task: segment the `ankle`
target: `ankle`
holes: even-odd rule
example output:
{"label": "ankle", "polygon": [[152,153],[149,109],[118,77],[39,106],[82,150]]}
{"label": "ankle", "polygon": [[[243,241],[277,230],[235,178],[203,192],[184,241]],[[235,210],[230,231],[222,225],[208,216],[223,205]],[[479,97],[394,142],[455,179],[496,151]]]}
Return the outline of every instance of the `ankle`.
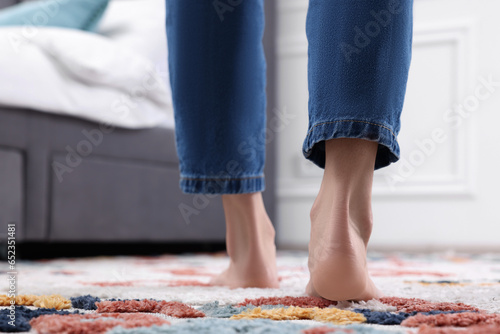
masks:
{"label": "ankle", "polygon": [[350,218],[350,222],[349,220],[351,226],[361,238],[364,242],[366,247],[368,243],[373,229],[373,221],[370,216],[365,218],[360,218],[356,219]]}
{"label": "ankle", "polygon": [[334,225],[338,227],[342,226],[346,227],[346,233],[349,226],[352,229],[367,243],[371,235],[373,224],[373,219],[371,207],[371,196],[366,196],[362,197],[356,196],[342,188],[336,187],[333,189],[341,189],[336,191],[328,190],[322,183],[322,187],[311,208],[310,215],[311,223],[323,225]]}
{"label": "ankle", "polygon": [[245,228],[235,232],[234,231],[228,232],[226,236],[227,252],[231,259],[236,260],[249,261],[264,258],[269,255],[269,252],[276,252],[275,241],[275,230],[270,221],[266,223],[253,223],[251,227]]}
{"label": "ankle", "polygon": [[275,230],[266,212],[261,193],[252,193],[250,194],[224,195],[222,196],[227,227],[226,240],[228,254],[233,262],[244,263],[250,261],[257,261],[271,252],[275,252],[274,240],[275,236]]}
{"label": "ankle", "polygon": [[266,211],[261,192],[256,193],[240,194],[222,195],[222,199],[227,226],[229,228],[234,227],[247,228],[249,233],[253,232],[250,230],[255,227],[260,228],[265,228],[269,229],[272,225]]}

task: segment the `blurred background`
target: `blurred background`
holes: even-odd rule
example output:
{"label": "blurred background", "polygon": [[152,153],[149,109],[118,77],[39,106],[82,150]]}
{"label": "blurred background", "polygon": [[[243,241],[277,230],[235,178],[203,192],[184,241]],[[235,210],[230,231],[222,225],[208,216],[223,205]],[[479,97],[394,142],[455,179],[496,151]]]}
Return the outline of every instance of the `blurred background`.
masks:
{"label": "blurred background", "polygon": [[[225,229],[220,197],[181,194],[178,185],[179,177],[174,140],[173,115],[168,79],[164,0],[70,0],[27,1],[1,0],[0,9],[0,242],[6,244],[8,223],[15,223],[18,252],[27,257],[164,252],[209,251],[224,249]],[[414,0],[413,56],[399,139],[402,154],[400,162],[376,172],[373,196],[375,227],[370,246],[372,250],[432,251],[437,250],[487,251],[500,249],[499,177],[500,161],[497,134],[500,121],[500,24],[495,16],[500,10],[500,2],[493,0]],[[277,227],[277,242],[280,249],[306,249],[309,237],[309,211],[319,187],[322,171],[303,158],[300,148],[307,129],[307,40],[304,32],[308,0],[266,0],[266,32],[263,40],[268,66],[268,114],[265,199],[269,214]]]}

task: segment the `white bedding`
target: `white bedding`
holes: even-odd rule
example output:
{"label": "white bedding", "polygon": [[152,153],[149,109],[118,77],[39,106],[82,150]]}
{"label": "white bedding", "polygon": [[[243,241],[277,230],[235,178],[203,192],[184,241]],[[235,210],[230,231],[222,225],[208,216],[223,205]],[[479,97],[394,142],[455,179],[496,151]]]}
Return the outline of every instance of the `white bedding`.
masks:
{"label": "white bedding", "polygon": [[[113,32],[109,37],[76,30],[56,28],[39,28],[28,34],[25,27],[0,27],[0,105],[28,108],[46,112],[62,114],[128,128],[142,128],[158,126],[173,127],[173,113],[166,69],[166,42],[155,50],[137,44],[139,38],[129,35],[142,29],[129,29],[127,23],[116,19],[123,11],[114,10],[104,18],[101,27],[104,31]],[[148,3],[157,5],[164,0],[114,0],[119,7],[125,4]],[[156,44],[164,37],[160,35],[148,44]]]}

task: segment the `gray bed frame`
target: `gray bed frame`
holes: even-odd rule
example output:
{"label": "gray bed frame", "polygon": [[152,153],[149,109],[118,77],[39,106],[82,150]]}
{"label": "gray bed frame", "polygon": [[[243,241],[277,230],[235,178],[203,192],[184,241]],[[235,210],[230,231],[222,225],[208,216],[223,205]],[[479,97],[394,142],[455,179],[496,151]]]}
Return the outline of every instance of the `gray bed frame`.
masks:
{"label": "gray bed frame", "polygon": [[[107,133],[96,123],[80,119],[30,110],[0,107],[0,244],[7,240],[7,224],[16,223],[16,242],[68,243],[89,242],[117,243],[158,242],[166,243],[173,242],[224,242],[225,228],[220,197],[211,198],[182,194],[178,186],[179,179],[178,160],[175,149],[173,129],[163,128],[132,130],[115,128]],[[275,1],[266,1],[266,31],[264,42],[268,64],[268,110],[275,108],[274,85],[274,11]],[[268,144],[266,159],[266,189],[264,196],[269,215],[274,221],[275,215],[274,155],[274,141]],[[181,213],[181,209],[190,214],[188,219]],[[102,141],[98,140],[97,130],[102,134]],[[85,154],[68,153],[79,150]]]}

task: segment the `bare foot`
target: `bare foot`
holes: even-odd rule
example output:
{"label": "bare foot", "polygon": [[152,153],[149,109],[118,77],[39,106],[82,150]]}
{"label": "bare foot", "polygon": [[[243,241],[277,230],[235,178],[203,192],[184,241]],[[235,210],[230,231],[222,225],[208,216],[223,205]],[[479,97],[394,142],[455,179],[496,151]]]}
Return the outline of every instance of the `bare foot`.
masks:
{"label": "bare foot", "polygon": [[366,251],[372,228],[371,195],[375,157],[378,143],[357,139],[331,139],[326,142],[326,162],[324,175],[321,188],[311,211],[311,237],[309,245],[309,268],[311,277],[306,290],[308,294],[335,301],[354,300],[354,301],[367,300],[381,297],[382,293],[376,287],[369,276],[367,269],[366,256]]}
{"label": "bare foot", "polygon": [[261,192],[248,194],[226,195],[222,196],[226,220],[226,240],[227,250],[230,257],[230,265],[224,272],[212,279],[211,284],[226,286],[230,288],[245,288],[249,287],[266,288],[279,288],[276,262],[275,231],[265,210]]}

